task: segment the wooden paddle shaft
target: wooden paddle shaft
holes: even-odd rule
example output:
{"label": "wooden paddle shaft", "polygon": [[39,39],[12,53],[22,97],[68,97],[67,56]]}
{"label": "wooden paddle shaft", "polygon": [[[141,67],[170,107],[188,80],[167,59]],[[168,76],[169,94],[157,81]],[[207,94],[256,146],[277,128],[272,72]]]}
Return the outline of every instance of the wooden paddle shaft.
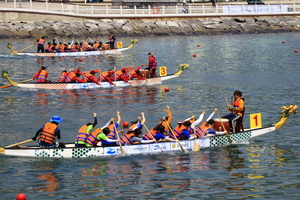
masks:
{"label": "wooden paddle shaft", "polygon": [[4,147],[4,148],[8,148],[22,144],[33,141],[33,139],[30,139],[28,140],[14,144]]}

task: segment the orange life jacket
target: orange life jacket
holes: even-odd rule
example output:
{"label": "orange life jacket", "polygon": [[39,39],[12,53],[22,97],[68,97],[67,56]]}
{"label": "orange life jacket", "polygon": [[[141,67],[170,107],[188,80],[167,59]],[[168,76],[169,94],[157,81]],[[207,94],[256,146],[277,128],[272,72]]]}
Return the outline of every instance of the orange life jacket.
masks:
{"label": "orange life jacket", "polygon": [[[233,102],[233,107],[239,107],[239,101],[242,101],[240,100],[244,101],[244,98],[243,97],[239,97],[238,99]],[[235,114],[240,114],[238,115],[243,116],[244,112],[244,107],[242,111],[238,111],[232,112]]]}
{"label": "orange life jacket", "polygon": [[83,125],[78,131],[77,137],[76,137],[75,141],[81,141],[85,142],[88,136],[88,135],[87,131],[88,127],[87,125]]}
{"label": "orange life jacket", "polygon": [[174,134],[170,134],[170,138],[171,136],[174,140],[175,139],[174,135],[175,135],[177,139],[180,139],[181,138],[181,134],[182,130],[186,129],[186,127],[182,124],[180,124],[176,126],[173,132]]}
{"label": "orange life jacket", "polygon": [[153,56],[152,55],[149,59],[148,67],[149,66],[151,68],[156,68],[157,66],[156,58]]}
{"label": "orange life jacket", "polygon": [[106,135],[108,138],[112,139],[116,139],[116,133],[117,135],[115,128],[115,124],[110,124],[108,127],[110,131],[110,133]]}
{"label": "orange life jacket", "polygon": [[110,74],[106,71],[106,72],[101,73],[97,78],[98,81],[102,82],[106,81],[106,78],[104,78]]}
{"label": "orange life jacket", "polygon": [[44,127],[41,133],[40,134],[40,141],[47,142],[45,143],[53,144],[55,140],[56,134],[55,135],[55,130],[56,130],[58,126],[56,124],[49,122],[47,122],[44,126]]}
{"label": "orange life jacket", "polygon": [[98,140],[97,138],[98,134],[102,133],[102,130],[99,128],[97,128],[94,132],[87,136],[89,137],[86,138],[86,142],[91,145],[94,146],[96,146],[99,141],[103,141],[102,140]]}
{"label": "orange life jacket", "polygon": [[39,39],[38,42],[38,44],[44,45],[45,44],[45,40],[43,39]]}
{"label": "orange life jacket", "polygon": [[98,50],[100,44],[99,43],[95,43],[93,46],[93,50]]}
{"label": "orange life jacket", "polygon": [[67,76],[65,81],[68,82],[72,82],[72,79],[77,75],[73,72],[72,72]]}
{"label": "orange life jacket", "polygon": [[207,122],[203,122],[205,123],[202,123],[200,127],[195,131],[198,138],[201,137],[205,136],[207,133],[208,129],[211,129],[212,127],[211,123],[210,125],[209,123],[208,126],[206,126]]}
{"label": "orange life jacket", "polygon": [[136,135],[134,134],[136,133],[127,133],[125,134],[120,138],[121,142],[122,145],[127,144],[131,144],[133,143],[129,140]]}
{"label": "orange life jacket", "polygon": [[37,78],[37,82],[46,82],[47,81],[46,78],[47,72],[45,70],[41,70]]}
{"label": "orange life jacket", "polygon": [[116,81],[120,80],[120,75],[121,75],[124,73],[120,70],[119,70],[115,72],[111,77],[112,80]]}
{"label": "orange life jacket", "polygon": [[51,44],[52,45],[47,45],[45,49],[45,50],[49,52],[53,52],[53,48],[52,50],[53,45]]}
{"label": "orange life jacket", "polygon": [[65,81],[67,77],[66,74],[69,72],[62,72],[59,77],[59,78],[57,82],[65,82]]}
{"label": "orange life jacket", "polygon": [[83,76],[82,80],[87,81],[85,82],[89,81],[89,77],[92,76],[91,72],[95,70],[91,70],[89,71],[83,75]]}
{"label": "orange life jacket", "polygon": [[150,132],[146,133],[143,138],[143,139],[148,140],[153,140],[153,139],[156,135],[158,132],[159,131],[151,129]]}

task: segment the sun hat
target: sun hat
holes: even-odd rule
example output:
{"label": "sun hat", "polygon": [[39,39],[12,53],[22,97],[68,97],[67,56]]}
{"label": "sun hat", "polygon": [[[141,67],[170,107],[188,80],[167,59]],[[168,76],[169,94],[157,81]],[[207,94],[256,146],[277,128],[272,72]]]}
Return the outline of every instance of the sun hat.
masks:
{"label": "sun hat", "polygon": [[53,122],[61,123],[62,122],[62,118],[59,116],[54,115],[55,116],[51,117],[53,118],[48,121]]}

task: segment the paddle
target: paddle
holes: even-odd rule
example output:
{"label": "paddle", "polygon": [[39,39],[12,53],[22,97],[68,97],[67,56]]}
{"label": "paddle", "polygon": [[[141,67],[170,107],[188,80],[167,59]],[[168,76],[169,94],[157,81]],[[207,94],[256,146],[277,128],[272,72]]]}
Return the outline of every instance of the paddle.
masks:
{"label": "paddle", "polygon": [[[7,88],[12,86],[14,85],[8,84],[10,85],[1,86],[0,89],[3,88]],[[32,78],[30,79],[19,82],[22,83],[28,82],[32,80],[34,80]]]}
{"label": "paddle", "polygon": [[[198,143],[197,142],[196,127],[196,125],[193,129],[194,131],[195,139],[194,144],[193,151],[199,151],[200,149],[200,147]],[[203,117],[202,120],[198,123],[201,123],[203,121]],[[203,116],[205,112],[203,110],[202,114],[203,112]]]}
{"label": "paddle", "polygon": [[36,44],[32,44],[34,45],[31,45],[25,48],[18,51],[17,50],[18,53],[32,47],[33,46],[37,45]]}
{"label": "paddle", "polygon": [[8,148],[22,144],[27,143],[35,140],[32,139],[27,140],[22,142],[16,143],[5,147],[3,148]]}
{"label": "paddle", "polygon": [[225,99],[227,107],[229,106],[227,98],[225,96]]}
{"label": "paddle", "polygon": [[232,143],[232,141],[227,131],[224,126],[224,124],[223,124],[220,116],[217,109],[215,109],[215,113],[217,113],[219,119],[224,131],[227,136],[229,143]]}
{"label": "paddle", "polygon": [[153,140],[155,140],[156,143],[159,147],[162,152],[165,152],[163,150],[154,137],[145,124],[144,125],[144,126],[146,129],[148,133],[150,133],[151,136]]}
{"label": "paddle", "polygon": [[183,152],[185,152],[185,150],[175,135],[173,131],[168,122],[164,119],[164,120],[167,124],[169,128],[171,131],[171,132],[173,135],[178,144]]}
{"label": "paddle", "polygon": [[114,126],[117,137],[118,141],[119,139],[120,150],[122,155],[125,155],[126,154],[124,149],[120,141],[120,140],[117,129],[115,125],[114,120],[113,122]]}

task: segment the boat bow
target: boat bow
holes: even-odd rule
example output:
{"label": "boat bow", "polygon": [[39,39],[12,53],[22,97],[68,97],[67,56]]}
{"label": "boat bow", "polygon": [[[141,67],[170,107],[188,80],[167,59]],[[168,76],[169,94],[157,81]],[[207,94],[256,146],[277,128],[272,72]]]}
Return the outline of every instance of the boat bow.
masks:
{"label": "boat bow", "polygon": [[295,110],[299,107],[296,105],[290,105],[288,106],[284,106],[280,108],[284,110],[282,110],[280,119],[274,124],[272,125],[274,125],[276,130],[277,130],[284,126],[290,116],[297,113],[297,110]]}
{"label": "boat bow", "polygon": [[180,64],[179,66],[179,70],[173,75],[180,76],[186,68],[187,70],[189,65],[189,64]]}
{"label": "boat bow", "polygon": [[18,83],[14,81],[8,76],[8,72],[4,70],[2,70],[2,77],[7,79],[7,80],[11,85],[18,86]]}

